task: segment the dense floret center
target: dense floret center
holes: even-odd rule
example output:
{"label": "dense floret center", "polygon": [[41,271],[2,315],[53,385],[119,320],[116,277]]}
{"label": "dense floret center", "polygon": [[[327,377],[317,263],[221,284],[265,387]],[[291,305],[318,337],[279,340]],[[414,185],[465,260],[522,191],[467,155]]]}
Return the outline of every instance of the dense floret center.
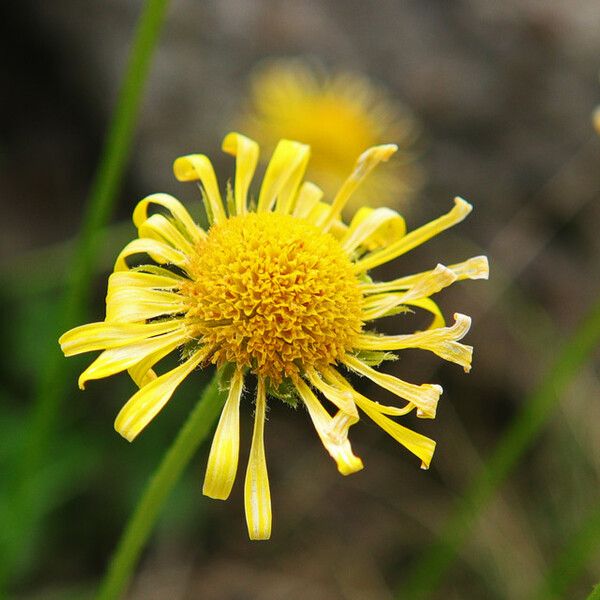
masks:
{"label": "dense floret center", "polygon": [[350,260],[335,238],[303,220],[278,213],[251,213],[234,217],[212,227],[206,238],[198,243],[189,270],[191,280],[182,291],[189,299],[190,308],[187,316],[193,336],[211,349],[211,361],[217,364],[232,363],[249,367],[255,374],[267,377],[276,384],[310,368],[318,368],[334,363],[350,349],[361,328],[361,291]]}

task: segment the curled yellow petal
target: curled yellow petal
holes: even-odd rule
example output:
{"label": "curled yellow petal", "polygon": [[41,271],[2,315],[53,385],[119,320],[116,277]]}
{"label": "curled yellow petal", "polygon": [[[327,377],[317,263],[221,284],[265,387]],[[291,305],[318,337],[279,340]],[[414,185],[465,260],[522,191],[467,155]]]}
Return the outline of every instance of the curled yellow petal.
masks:
{"label": "curled yellow petal", "polygon": [[243,372],[237,369],[231,379],[228,397],[222,411],[220,419],[212,442],[203,487],[203,494],[212,498],[225,500],[229,497],[235,478],[238,464],[239,450],[239,410],[243,384]]}
{"label": "curled yellow petal", "polygon": [[196,242],[205,237],[205,233],[194,221],[183,205],[175,198],[167,194],[161,193],[157,193],[149,196],[140,201],[135,208],[133,215],[133,221],[135,226],[139,228],[141,224],[149,218],[148,209],[151,204],[160,206],[167,209],[175,220],[191,241]]}
{"label": "curled yellow petal", "polygon": [[378,208],[362,207],[356,213],[345,236],[340,242],[345,251],[351,254],[358,246],[364,246],[371,250],[389,245],[404,236],[406,232],[405,220],[394,210],[387,208]]}
{"label": "curled yellow petal", "polygon": [[137,343],[106,350],[80,375],[78,382],[80,389],[83,389],[87,381],[107,377],[130,368],[149,355],[161,352],[165,355],[172,351],[184,341],[186,331],[182,329],[163,335],[150,338]]}
{"label": "curled yellow petal", "polygon": [[236,214],[240,215],[247,213],[247,197],[249,188],[255,172],[259,157],[259,148],[258,144],[249,138],[238,133],[232,132],[225,137],[222,144],[223,151],[231,155],[236,157],[236,168],[234,188],[234,194]]}
{"label": "curled yellow petal", "polygon": [[307,145],[284,139],[279,142],[267,167],[259,195],[257,210],[258,213],[270,211],[277,198],[277,211],[287,213],[291,212],[293,202],[298,187],[304,175],[310,154],[310,149]]}
{"label": "curled yellow petal", "polygon": [[355,348],[369,350],[397,350],[409,348],[421,348],[432,352],[444,359],[462,365],[466,373],[470,370],[473,347],[459,343],[458,340],[462,339],[470,329],[471,321],[470,317],[458,313],[454,313],[455,324],[450,327],[443,327],[410,334],[393,336],[379,336],[371,334],[360,334],[355,344]]}
{"label": "curled yellow petal", "polygon": [[86,352],[119,347],[140,342],[150,337],[167,333],[181,328],[184,324],[183,319],[174,319],[166,321],[160,321],[149,324],[100,322],[90,323],[71,329],[60,337],[59,343],[65,356],[70,356]]}
{"label": "curled yellow petal", "polygon": [[181,157],[175,160],[173,167],[175,177],[180,181],[199,181],[204,191],[205,206],[210,223],[217,223],[223,221],[227,218],[225,212],[216,176],[211,162],[206,155],[195,154]]}
{"label": "curled yellow petal", "polygon": [[398,147],[394,144],[387,144],[373,147],[368,149],[359,156],[353,170],[341,187],[335,197],[328,213],[322,217],[318,224],[324,231],[328,230],[335,219],[339,217],[344,207],[351,196],[373,169],[381,162],[386,161],[397,151]]}
{"label": "curled yellow petal", "polygon": [[257,390],[256,408],[251,448],[245,479],[245,511],[249,537],[253,540],[266,540],[270,538],[271,532],[272,516],[269,481],[266,463],[264,444],[264,426],[266,411],[266,394],[263,380],[259,378]]}
{"label": "curled yellow petal", "polygon": [[198,365],[206,355],[206,350],[199,350],[189,359],[177,367],[147,384],[132,396],[119,413],[115,421],[115,430],[129,441],[133,441],[170,399],[175,390],[181,383]]}
{"label": "curled yellow petal", "polygon": [[184,269],[188,259],[184,253],[160,241],[153,239],[143,238],[134,240],[125,246],[118,256],[114,266],[114,271],[122,271],[130,269],[125,258],[138,254],[148,254],[152,259],[160,264],[173,264]]}
{"label": "curled yellow petal", "polygon": [[314,426],[325,448],[336,463],[340,474],[348,475],[364,468],[361,459],[353,454],[348,437],[348,428],[357,420],[351,418],[345,412],[340,411],[332,418],[304,381],[298,379],[294,383],[308,411]]}
{"label": "curled yellow petal", "polygon": [[472,206],[460,197],[456,197],[454,200],[455,205],[447,214],[417,229],[412,231],[396,242],[392,243],[388,247],[370,253],[355,263],[355,270],[359,272],[363,272],[394,259],[422,244],[443,231],[463,220],[472,211]]}
{"label": "curled yellow petal", "polygon": [[298,193],[293,213],[293,216],[300,218],[307,218],[315,206],[319,204],[323,196],[323,191],[316,184],[309,182],[303,182]]}
{"label": "curled yellow petal", "polygon": [[427,384],[417,385],[409,383],[389,374],[379,372],[369,366],[361,361],[356,357],[347,355],[343,361],[344,364],[354,371],[368,378],[378,385],[413,404],[417,407],[417,416],[425,418],[434,418],[436,413],[437,406],[442,390],[441,386],[434,384]]}

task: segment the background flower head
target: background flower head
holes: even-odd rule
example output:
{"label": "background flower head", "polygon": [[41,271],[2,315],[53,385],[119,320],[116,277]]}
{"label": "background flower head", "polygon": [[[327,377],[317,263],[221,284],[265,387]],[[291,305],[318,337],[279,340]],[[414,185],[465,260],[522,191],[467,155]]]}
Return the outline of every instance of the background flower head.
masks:
{"label": "background flower head", "polygon": [[308,144],[311,148],[311,159],[306,176],[324,190],[327,197],[333,196],[351,169],[357,156],[366,148],[394,140],[399,149],[393,161],[377,170],[350,201],[346,211],[349,216],[360,205],[402,207],[418,191],[422,182],[422,171],[416,161],[418,128],[416,121],[405,106],[393,99],[383,86],[375,83],[365,76],[351,71],[330,72],[322,65],[298,58],[268,60],[256,68],[250,78],[249,98],[239,119],[241,129],[248,132],[270,153],[280,139],[286,137]]}

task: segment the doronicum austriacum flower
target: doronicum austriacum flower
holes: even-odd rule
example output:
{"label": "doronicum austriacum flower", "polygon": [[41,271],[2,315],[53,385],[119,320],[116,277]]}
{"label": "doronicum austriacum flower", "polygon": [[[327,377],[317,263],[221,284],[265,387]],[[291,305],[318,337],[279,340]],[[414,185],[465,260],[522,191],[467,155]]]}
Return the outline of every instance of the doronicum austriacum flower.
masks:
{"label": "doronicum austriacum flower", "polygon": [[358,155],[365,149],[393,139],[400,147],[392,165],[379,169],[362,185],[360,198],[350,201],[343,214],[351,214],[353,210],[360,207],[358,200],[369,206],[402,206],[418,191],[422,183],[422,172],[416,161],[415,143],[418,131],[416,121],[405,107],[393,99],[383,86],[377,85],[365,76],[354,72],[329,72],[322,66],[296,58],[269,60],[255,70],[251,77],[249,98],[238,120],[241,130],[248,132],[268,152],[272,151],[280,139],[285,137],[307,144],[311,147],[311,159],[306,176],[324,190],[326,197],[332,197],[351,170]]}
{"label": "doronicum austriacum flower", "polygon": [[[309,159],[309,146],[281,139],[269,163],[256,200],[248,193],[260,155],[257,143],[242,135],[232,132],[224,138],[223,151],[236,157],[236,176],[223,201],[211,162],[205,155],[187,155],[174,161],[174,172],[179,181],[198,181],[210,225],[207,231],[199,227],[179,201],[165,193],[152,195],[139,202],[132,217],[139,236],[120,252],[108,282],[105,320],[73,328],[59,339],[65,355],[103,351],[79,377],[79,385],[127,370],[139,388],[120,411],[114,427],[131,442],[168,402],[178,385],[198,367],[216,364],[229,390],[212,443],[202,492],[216,499],[228,498],[237,472],[239,449],[239,413],[246,377],[256,377],[254,428],[245,481],[245,511],[250,538],[269,539],[271,531],[271,505],[263,436],[268,398],[304,406],[323,444],[344,476],[364,468],[362,461],[352,451],[347,434],[362,412],[419,458],[424,469],[429,466],[436,442],[392,420],[415,410],[419,418],[434,418],[442,387],[434,384],[413,384],[374,369],[383,361],[396,358],[392,351],[413,348],[428,350],[469,370],[473,348],[459,342],[470,328],[470,317],[455,313],[453,325],[446,326],[443,315],[431,296],[457,280],[488,278],[488,260],[482,256],[386,282],[372,281],[367,271],[404,254],[465,218],[472,206],[458,197],[449,213],[407,234],[403,218],[390,208],[360,208],[347,226],[340,219],[340,213],[353,193],[379,162],[387,160],[397,147],[393,145],[374,146],[363,153],[330,204],[322,201],[321,189],[302,179]],[[394,335],[379,335],[372,324],[376,319],[412,310],[430,311],[434,318],[428,330]],[[355,391],[345,376],[346,371],[364,376],[402,399],[401,405],[384,406]],[[179,350],[182,364],[158,376],[153,369],[165,356]]]}

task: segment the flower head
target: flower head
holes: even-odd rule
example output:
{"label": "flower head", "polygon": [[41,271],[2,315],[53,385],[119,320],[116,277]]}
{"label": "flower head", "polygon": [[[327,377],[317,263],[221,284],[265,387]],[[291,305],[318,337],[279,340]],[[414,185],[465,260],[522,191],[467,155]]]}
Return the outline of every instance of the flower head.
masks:
{"label": "flower head", "polygon": [[362,205],[380,206],[393,201],[399,205],[412,196],[421,184],[421,173],[414,161],[414,146],[417,130],[415,121],[399,103],[392,100],[384,88],[377,86],[364,76],[351,72],[328,74],[324,70],[298,59],[280,59],[267,63],[257,70],[251,80],[250,99],[240,120],[241,129],[249,132],[267,151],[272,151],[281,137],[288,137],[311,146],[311,162],[308,168],[308,178],[320,186],[328,197],[333,196],[353,166],[356,158],[363,150],[393,138],[400,146],[400,151],[392,164],[377,171],[362,185],[360,193],[348,205],[350,211]]}
{"label": "flower head", "polygon": [[[361,155],[331,203],[323,203],[321,189],[303,179],[309,156],[309,147],[296,141],[280,140],[268,165],[256,202],[248,194],[259,156],[258,144],[235,132],[224,139],[223,150],[236,158],[236,178],[223,201],[212,165],[205,155],[190,155],[175,160],[174,171],[178,180],[199,182],[210,227],[203,231],[175,198],[165,194],[150,195],[138,204],[132,217],[140,235],[120,252],[108,284],[106,320],[77,327],[59,339],[65,355],[103,351],[79,377],[79,385],[126,370],[140,388],[121,409],[115,423],[116,430],[131,442],[170,400],[177,386],[199,366],[218,365],[227,381],[228,393],[212,444],[203,489],[206,495],[224,500],[229,496],[237,470],[239,450],[239,413],[246,378],[257,379],[254,427],[245,483],[246,517],[251,539],[269,539],[271,528],[271,506],[263,437],[268,397],[305,406],[320,439],[344,476],[362,469],[362,461],[353,453],[348,437],[349,428],[359,420],[359,410],[417,456],[425,469],[430,463],[436,443],[391,419],[415,411],[418,417],[433,418],[442,389],[437,384],[412,384],[373,368],[394,356],[391,351],[414,347],[428,350],[469,370],[472,348],[460,342],[470,327],[470,319],[458,313],[449,327],[431,296],[458,280],[488,277],[487,261],[484,256],[385,282],[371,281],[368,270],[398,257],[464,219],[472,207],[459,197],[449,213],[407,234],[403,217],[388,208],[361,208],[347,226],[339,217],[349,198],[378,163],[387,160],[396,149],[393,145],[375,146]],[[380,335],[371,324],[378,318],[403,312],[412,308],[429,311],[434,317],[428,330],[396,335]],[[361,374],[402,399],[400,405],[384,406],[355,391],[345,376],[346,371]],[[158,376],[153,367],[175,350],[183,356],[180,365]]]}

